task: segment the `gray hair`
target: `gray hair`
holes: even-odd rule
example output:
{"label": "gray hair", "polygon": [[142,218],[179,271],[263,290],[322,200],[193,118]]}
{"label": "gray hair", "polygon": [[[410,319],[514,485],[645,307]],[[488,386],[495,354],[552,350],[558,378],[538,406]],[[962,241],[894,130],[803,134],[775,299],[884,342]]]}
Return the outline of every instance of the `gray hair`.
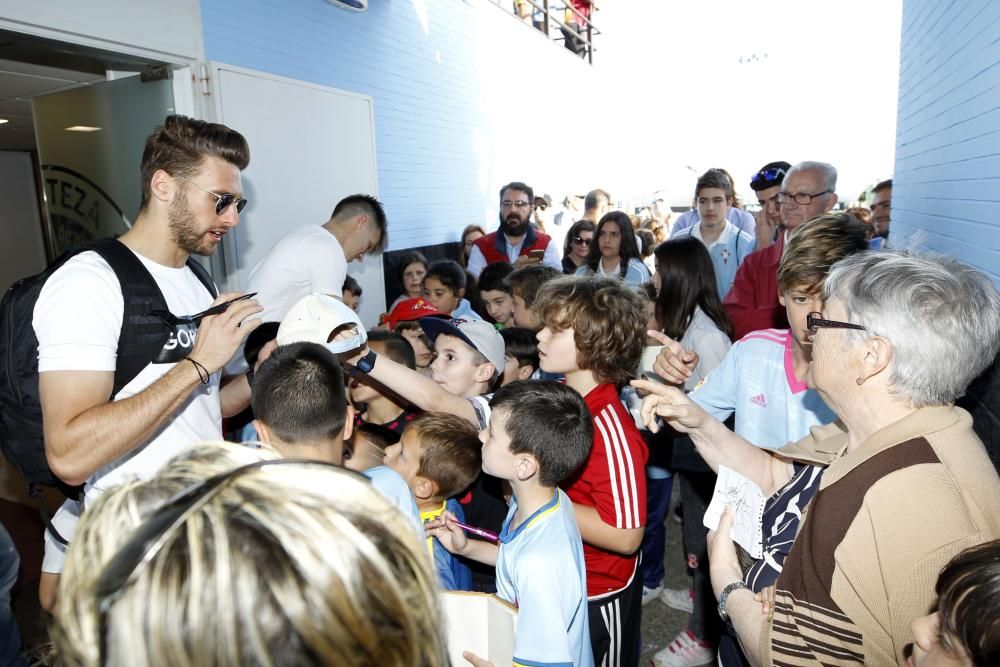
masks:
{"label": "gray hair", "polygon": [[[1000,293],[985,274],[952,258],[887,251],[850,256],[834,265],[825,282],[824,299],[836,297],[844,304],[850,321],[863,325],[869,335],[882,335],[892,343],[894,353],[890,378],[894,392],[904,396],[916,407],[950,404],[963,395],[969,383],[993,361],[1000,347]],[[847,333],[855,339],[866,336],[865,332],[851,331]]]}
{"label": "gray hair", "polygon": [[823,177],[824,188],[832,192],[836,192],[838,173],[836,168],[831,164],[823,162],[813,161],[803,161],[791,167],[785,176],[785,181],[796,172],[805,171],[816,171],[821,173]]}

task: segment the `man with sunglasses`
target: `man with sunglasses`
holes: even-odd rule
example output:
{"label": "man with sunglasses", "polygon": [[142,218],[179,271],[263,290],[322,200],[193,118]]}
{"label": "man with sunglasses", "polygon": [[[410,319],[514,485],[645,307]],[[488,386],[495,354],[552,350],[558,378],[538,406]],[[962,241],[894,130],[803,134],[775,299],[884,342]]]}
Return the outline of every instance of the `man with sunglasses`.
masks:
{"label": "man with sunglasses", "polygon": [[250,273],[248,291],[258,293],[258,300],[264,308],[262,319],[266,321],[281,321],[295,303],[313,293],[327,294],[343,300],[343,285],[347,276],[347,263],[363,260],[365,256],[380,253],[387,243],[387,219],[382,204],[371,195],[355,194],[342,199],[335,207],[329,220],[322,224],[310,224],[299,226],[277,243],[269,253]]}
{"label": "man with sunglasses", "polygon": [[723,300],[734,326],[734,340],[738,340],[752,331],[773,328],[787,328],[788,324],[784,309],[778,300],[777,272],[790,232],[803,223],[832,209],[837,201],[836,189],[837,171],[833,165],[821,162],[807,161],[796,164],[788,170],[776,195],[781,221],[778,237],[774,243],[749,255],[738,270],[732,288]]}
{"label": "man with sunglasses", "polygon": [[561,270],[559,247],[548,234],[536,230],[531,223],[531,217],[536,201],[533,189],[527,184],[520,182],[511,182],[500,189],[499,229],[476,240],[470,252],[467,269],[476,279],[487,265],[499,262],[509,262],[517,269],[540,263]]}
{"label": "man with sunglasses", "polygon": [[[149,477],[180,449],[196,441],[221,439],[222,417],[240,412],[249,403],[249,385],[242,376],[223,384],[220,371],[250,332],[260,324],[258,302],[233,292],[213,298],[208,276],[199,277],[188,262],[190,255],[209,256],[239,221],[239,212],[246,206],[240,172],[249,164],[249,148],[244,137],[228,127],[176,115],[170,116],[147,139],[141,165],[141,204],[133,226],[118,240],[138,261],[136,272],[147,271],[168,310],[157,318],[143,316],[137,326],[130,314],[131,338],[122,340],[124,314],[136,289],[148,287],[123,283],[102,255],[90,250],[76,255],[55,271],[42,287],[34,309],[33,325],[38,341],[39,390],[43,419],[45,453],[53,473],[70,485],[85,484],[86,500],[129,477]],[[165,343],[146,364],[127,348],[142,344],[141,337],[162,337],[164,326],[170,331]],[[136,365],[135,374],[120,388],[122,376],[130,376],[120,366]],[[205,313],[210,307],[232,301],[222,312]]]}

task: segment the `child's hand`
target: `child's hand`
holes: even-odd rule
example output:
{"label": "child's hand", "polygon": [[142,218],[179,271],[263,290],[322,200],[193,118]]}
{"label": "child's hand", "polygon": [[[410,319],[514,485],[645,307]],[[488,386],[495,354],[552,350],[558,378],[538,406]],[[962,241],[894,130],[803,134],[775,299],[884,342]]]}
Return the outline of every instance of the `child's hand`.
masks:
{"label": "child's hand", "polygon": [[774,611],[775,593],[776,587],[772,585],[755,594],[754,599],[762,604],[761,609],[762,615],[768,616]]}
{"label": "child's hand", "polygon": [[426,534],[437,539],[448,552],[455,554],[462,554],[468,545],[468,539],[463,530],[455,524],[456,518],[452,512],[445,510],[440,517],[424,524]]}

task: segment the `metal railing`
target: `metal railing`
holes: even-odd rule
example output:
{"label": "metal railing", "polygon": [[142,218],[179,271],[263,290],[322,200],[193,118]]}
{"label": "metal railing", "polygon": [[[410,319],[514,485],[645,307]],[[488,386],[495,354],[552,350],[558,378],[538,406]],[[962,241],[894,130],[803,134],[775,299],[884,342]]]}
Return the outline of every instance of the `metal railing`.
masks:
{"label": "metal railing", "polygon": [[[515,15],[522,19],[531,19],[533,26],[554,42],[562,42],[566,48],[592,64],[595,50],[593,38],[601,33],[589,18],[575,8],[570,0],[560,0],[550,3],[550,0],[490,0],[499,7],[508,9]],[[532,9],[528,16],[519,16],[515,7],[529,5]],[[554,36],[550,28],[553,24],[558,27],[561,36]],[[543,18],[541,22],[535,21],[535,16],[539,12]],[[550,4],[557,4],[560,8],[550,8]]]}

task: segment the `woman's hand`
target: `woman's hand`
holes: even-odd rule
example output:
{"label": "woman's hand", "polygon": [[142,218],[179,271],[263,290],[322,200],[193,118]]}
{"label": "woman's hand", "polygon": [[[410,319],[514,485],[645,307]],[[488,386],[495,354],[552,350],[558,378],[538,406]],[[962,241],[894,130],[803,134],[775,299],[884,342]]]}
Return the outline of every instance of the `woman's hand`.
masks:
{"label": "woman's hand", "polygon": [[660,427],[657,418],[663,418],[676,430],[683,433],[688,433],[704,426],[711,418],[702,408],[688,398],[681,390],[676,387],[646,380],[633,380],[630,384],[638,390],[647,394],[643,400],[640,415],[645,426],[653,433],[658,432]]}
{"label": "woman's hand", "polygon": [[731,537],[731,528],[733,521],[733,512],[731,507],[727,505],[720,520],[718,530],[708,532],[708,541],[709,569],[714,592],[717,600],[726,586],[734,582],[743,580],[743,573],[739,563],[736,547]]}

